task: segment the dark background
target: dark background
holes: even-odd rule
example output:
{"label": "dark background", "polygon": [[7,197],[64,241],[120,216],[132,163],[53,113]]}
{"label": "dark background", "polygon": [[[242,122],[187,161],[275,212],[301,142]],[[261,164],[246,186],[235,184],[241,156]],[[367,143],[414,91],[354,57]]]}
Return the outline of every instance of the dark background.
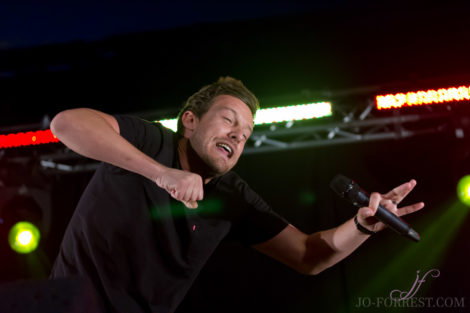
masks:
{"label": "dark background", "polygon": [[[444,4],[396,2],[392,4],[374,4],[365,1],[304,2],[197,3],[181,2],[140,2],[134,3],[11,5],[0,6],[0,125],[6,134],[11,127],[36,123],[67,108],[86,106],[112,113],[128,113],[154,118],[173,117],[189,95],[221,76],[228,75],[241,79],[259,98],[262,107],[289,104],[297,98],[311,96],[312,100],[334,99],[351,111],[381,93],[466,85],[470,84],[469,69],[469,6],[464,2],[449,2]],[[340,264],[314,277],[305,277],[251,250],[234,243],[223,244],[203,271],[180,308],[182,312],[375,312],[376,308],[357,308],[358,297],[387,297],[392,289],[410,290],[418,269],[422,274],[437,267],[441,274],[438,278],[429,278],[416,296],[464,298],[468,302],[470,272],[467,267],[470,260],[467,239],[469,235],[468,208],[451,209],[456,202],[455,187],[459,177],[469,173],[468,138],[457,138],[452,130],[407,139],[340,145],[243,156],[236,170],[282,215],[303,231],[311,232],[335,226],[353,217],[355,210],[332,193],[327,185],[337,172],[353,178],[366,189],[384,192],[414,177],[419,183],[406,202],[426,201],[425,210],[405,218],[423,237],[420,243],[413,243],[387,230],[372,238]],[[1,282],[45,278],[57,253],[62,234],[91,173],[60,174],[41,171],[37,165],[37,156],[55,148],[45,147],[6,149],[1,150],[2,203],[10,191],[26,185],[32,194],[35,190],[49,227],[34,258],[15,255],[2,243]],[[421,308],[415,311],[451,311],[456,309]],[[19,157],[27,160],[16,165],[8,161]],[[468,116],[468,111],[462,109],[461,116]]]}

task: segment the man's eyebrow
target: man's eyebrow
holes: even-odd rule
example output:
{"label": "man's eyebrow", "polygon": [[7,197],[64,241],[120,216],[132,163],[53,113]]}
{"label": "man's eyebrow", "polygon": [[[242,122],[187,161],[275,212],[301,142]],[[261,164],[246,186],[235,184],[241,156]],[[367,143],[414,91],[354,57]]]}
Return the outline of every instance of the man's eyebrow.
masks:
{"label": "man's eyebrow", "polygon": [[[224,107],[221,108],[232,111],[236,117],[238,117],[238,113],[233,109],[229,107],[224,106]],[[250,134],[253,132],[253,128],[249,125],[248,125],[245,127],[249,130]]]}

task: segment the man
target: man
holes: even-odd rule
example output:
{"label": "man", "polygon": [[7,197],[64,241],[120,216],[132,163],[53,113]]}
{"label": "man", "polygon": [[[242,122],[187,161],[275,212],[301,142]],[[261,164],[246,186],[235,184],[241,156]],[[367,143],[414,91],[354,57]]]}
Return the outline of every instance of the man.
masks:
{"label": "man", "polygon": [[240,81],[227,77],[207,86],[189,98],[179,115],[178,134],[173,134],[160,125],[125,116],[113,116],[89,109],[78,109],[61,112],[52,121],[51,130],[68,147],[80,154],[105,162],[96,172],[80,201],[65,234],[62,246],[52,272],[52,278],[77,275],[83,276],[92,281],[102,300],[103,310],[111,312],[174,312],[202,267],[220,242],[226,237],[235,238],[304,274],[316,274],[345,258],[371,235],[365,232],[382,230],[385,226],[373,217],[379,203],[399,216],[420,210],[425,204],[419,203],[397,209],[397,204],[417,185],[413,179],[384,195],[372,193],[369,207],[360,208],[356,220],[363,228],[357,227],[352,219],[338,227],[308,235],[301,232],[278,215],[242,180],[231,170],[238,160],[253,129],[253,118],[258,105],[257,99]]}

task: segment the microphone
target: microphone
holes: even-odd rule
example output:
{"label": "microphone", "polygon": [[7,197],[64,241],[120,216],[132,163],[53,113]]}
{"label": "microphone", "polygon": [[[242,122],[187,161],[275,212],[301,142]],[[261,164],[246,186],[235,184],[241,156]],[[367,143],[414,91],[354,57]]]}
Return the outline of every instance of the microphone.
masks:
{"label": "microphone", "polygon": [[[369,207],[369,194],[365,191],[354,181],[342,175],[336,175],[330,183],[330,187],[341,197],[349,200],[357,207]],[[382,206],[380,204],[374,216],[375,217],[399,234],[403,235],[416,242],[420,240],[419,234],[414,230],[403,220]]]}

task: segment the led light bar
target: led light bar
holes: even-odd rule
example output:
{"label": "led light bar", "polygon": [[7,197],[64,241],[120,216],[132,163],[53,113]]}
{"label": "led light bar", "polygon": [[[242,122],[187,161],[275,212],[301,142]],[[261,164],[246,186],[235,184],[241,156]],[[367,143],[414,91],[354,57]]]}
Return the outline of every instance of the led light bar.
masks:
{"label": "led light bar", "polygon": [[376,96],[376,108],[380,110],[385,109],[393,109],[411,106],[416,106],[436,104],[447,102],[470,100],[470,86],[461,86],[459,87],[442,88],[437,90],[432,89],[424,91],[401,93]]}
{"label": "led light bar", "polygon": [[164,126],[169,129],[170,129],[175,132],[177,131],[177,119],[175,118],[173,119],[168,119],[157,121],[154,122],[159,122]]}
{"label": "led light bar", "polygon": [[262,109],[257,112],[254,123],[256,125],[299,120],[304,120],[318,118],[322,117],[331,116],[332,114],[331,104],[328,102],[321,102],[317,103],[303,104],[296,105],[272,108]]}
{"label": "led light bar", "polygon": [[[257,125],[274,123],[290,121],[311,119],[332,116],[332,108],[330,102],[320,102],[318,103],[314,103],[294,105],[281,107],[262,109],[258,110],[253,124]],[[177,128],[177,118],[173,119],[167,119],[159,121],[162,125],[176,132]]]}
{"label": "led light bar", "polygon": [[[273,123],[289,121],[310,119],[331,116],[332,112],[331,103],[327,102],[315,103],[303,104],[258,110],[254,123],[256,125]],[[60,142],[52,133],[50,129],[23,133],[16,133],[4,135],[0,135],[0,149],[41,144]],[[177,128],[177,118],[173,119],[167,119],[158,121],[164,126],[176,132]]]}
{"label": "led light bar", "polygon": [[4,135],[0,135],[0,148],[8,148],[24,146],[43,144],[51,143],[56,142],[60,142],[52,133],[50,129],[45,130],[25,132],[27,133],[22,132]]}

